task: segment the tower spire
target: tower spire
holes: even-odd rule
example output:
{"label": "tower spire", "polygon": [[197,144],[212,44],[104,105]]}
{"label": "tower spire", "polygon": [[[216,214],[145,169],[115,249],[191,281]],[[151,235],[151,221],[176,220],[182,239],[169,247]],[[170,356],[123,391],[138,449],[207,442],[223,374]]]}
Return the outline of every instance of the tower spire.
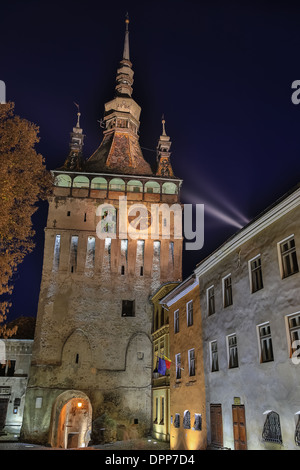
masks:
{"label": "tower spire", "polygon": [[132,63],[130,62],[129,43],[129,16],[126,12],[125,21],[125,36],[123,53],[123,57],[120,63],[119,69],[117,70],[116,83],[116,88],[115,86],[117,96],[127,96],[131,97],[132,91],[133,77],[134,73],[132,69]]}
{"label": "tower spire", "polygon": [[125,22],[126,26],[125,33],[124,47],[123,54],[123,59],[130,61],[129,44],[129,16],[127,11],[125,18]]}
{"label": "tower spire", "polygon": [[171,164],[170,159],[171,152],[170,151],[171,144],[170,137],[166,135],[165,124],[165,119],[163,114],[162,116],[162,133],[158,142],[157,149],[157,161],[158,165],[156,175],[159,176],[172,178],[174,175]]}
{"label": "tower spire", "polygon": [[70,134],[70,138],[71,137],[69,146],[70,148],[69,154],[64,164],[63,168],[69,170],[82,170],[82,161],[83,145],[84,137],[83,130],[80,126],[80,117],[81,115],[78,104],[74,102],[74,104],[77,108],[77,122],[73,130]]}

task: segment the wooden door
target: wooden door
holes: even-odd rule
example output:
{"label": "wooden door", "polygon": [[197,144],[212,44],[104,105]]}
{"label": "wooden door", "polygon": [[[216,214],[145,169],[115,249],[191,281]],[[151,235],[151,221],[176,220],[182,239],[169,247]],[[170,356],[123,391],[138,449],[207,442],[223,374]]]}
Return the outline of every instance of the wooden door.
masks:
{"label": "wooden door", "polygon": [[211,434],[211,444],[219,446],[223,446],[223,435],[222,414],[222,406],[219,404],[211,404],[210,407],[210,412]]}
{"label": "wooden door", "polygon": [[244,405],[232,405],[233,424],[234,444],[234,450],[247,450],[246,426],[245,415],[245,409]]}
{"label": "wooden door", "polygon": [[0,431],[5,427],[6,417],[8,404],[9,400],[6,398],[0,398]]}

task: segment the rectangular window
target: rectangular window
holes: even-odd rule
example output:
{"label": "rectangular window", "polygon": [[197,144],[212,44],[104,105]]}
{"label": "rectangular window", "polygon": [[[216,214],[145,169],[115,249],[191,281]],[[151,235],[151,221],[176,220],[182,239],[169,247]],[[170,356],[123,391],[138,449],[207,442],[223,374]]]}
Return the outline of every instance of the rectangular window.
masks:
{"label": "rectangular window", "polygon": [[176,310],[174,313],[174,333],[178,333],[179,331],[179,310]]}
{"label": "rectangular window", "polygon": [[233,301],[232,290],[232,282],[231,275],[229,275],[224,278],[223,279],[223,296],[224,308],[228,307],[228,306],[232,305]]}
{"label": "rectangular window", "polygon": [[230,368],[234,368],[238,367],[238,358],[237,339],[236,334],[232,334],[234,335],[230,335],[227,337],[228,355],[228,367]]}
{"label": "rectangular window", "polygon": [[158,398],[156,398],[155,401],[155,417],[154,424],[157,424],[158,420]]}
{"label": "rectangular window", "polygon": [[261,363],[273,361],[274,360],[271,334],[271,330],[269,322],[263,324],[258,326],[259,335],[260,357],[260,361]]}
{"label": "rectangular window", "polygon": [[208,316],[209,316],[215,313],[215,301],[214,286],[211,286],[211,287],[207,289],[207,308]]}
{"label": "rectangular window", "polygon": [[299,272],[297,257],[296,252],[295,240],[293,235],[287,239],[279,243],[279,248],[281,268],[282,279]]}
{"label": "rectangular window", "polygon": [[54,250],[53,266],[53,270],[57,270],[59,266],[60,254],[60,253],[61,235],[56,235],[55,239]]}
{"label": "rectangular window", "polygon": [[190,349],[188,352],[188,356],[189,370],[189,376],[195,376],[195,351],[194,349]]}
{"label": "rectangular window", "polygon": [[193,301],[189,301],[186,305],[187,313],[187,325],[188,327],[193,325]]}
{"label": "rectangular window", "polygon": [[134,317],[135,315],[135,302],[130,300],[122,300],[122,317]]}
{"label": "rectangular window", "polygon": [[77,260],[78,242],[78,236],[73,236],[71,237],[70,254],[70,271],[75,273],[77,265]]}
{"label": "rectangular window", "polygon": [[170,242],[169,245],[169,254],[171,261],[173,267],[174,265],[174,242]]}
{"label": "rectangular window", "polygon": [[300,345],[300,312],[297,312],[297,314],[294,314],[287,317],[288,323],[289,334],[290,348],[290,357],[294,356],[299,358],[300,356],[295,354]]}
{"label": "rectangular window", "polygon": [[210,347],[211,365],[211,372],[217,371],[219,370],[218,359],[218,354],[217,341],[213,341],[210,343]]}
{"label": "rectangular window", "polygon": [[261,263],[261,258],[259,254],[258,256],[253,259],[249,261],[250,277],[251,289],[251,293],[253,293],[263,288],[262,270]]}
{"label": "rectangular window", "polygon": [[164,424],[164,397],[161,397],[161,410],[160,423],[161,425]]}
{"label": "rectangular window", "polygon": [[94,269],[95,257],[95,237],[89,236],[87,242],[86,260],[85,267],[87,269]]}
{"label": "rectangular window", "polygon": [[181,354],[179,354],[181,353],[177,354],[176,353],[175,358],[176,374],[176,379],[181,379]]}

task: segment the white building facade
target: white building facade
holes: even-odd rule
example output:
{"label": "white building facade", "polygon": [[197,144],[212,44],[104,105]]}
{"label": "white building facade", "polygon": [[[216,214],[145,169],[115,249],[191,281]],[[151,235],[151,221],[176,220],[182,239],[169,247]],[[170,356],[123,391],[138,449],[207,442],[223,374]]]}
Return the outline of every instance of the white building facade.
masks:
{"label": "white building facade", "polygon": [[22,424],[25,399],[32,353],[33,339],[1,339],[0,342],[0,436],[5,439],[10,438],[18,438]]}
{"label": "white building facade", "polygon": [[296,450],[300,444],[300,356],[300,263],[300,185],[242,229],[196,267],[195,272],[199,279],[202,317],[206,390],[206,404],[208,443],[214,447],[242,450],[285,449]]}

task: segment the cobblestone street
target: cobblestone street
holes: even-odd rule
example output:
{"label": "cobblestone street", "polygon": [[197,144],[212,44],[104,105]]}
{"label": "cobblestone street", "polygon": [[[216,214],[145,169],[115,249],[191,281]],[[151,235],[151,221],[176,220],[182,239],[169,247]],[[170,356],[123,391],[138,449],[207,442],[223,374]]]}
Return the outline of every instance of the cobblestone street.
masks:
{"label": "cobblestone street", "polygon": [[[121,441],[100,445],[91,446],[86,448],[81,448],[78,450],[103,450],[107,451],[138,450],[136,451],[151,450],[162,451],[169,450],[169,443],[158,441],[150,437],[148,438],[131,440]],[[2,441],[0,444],[0,451],[5,450],[65,450],[27,443],[15,442],[8,442]]]}

